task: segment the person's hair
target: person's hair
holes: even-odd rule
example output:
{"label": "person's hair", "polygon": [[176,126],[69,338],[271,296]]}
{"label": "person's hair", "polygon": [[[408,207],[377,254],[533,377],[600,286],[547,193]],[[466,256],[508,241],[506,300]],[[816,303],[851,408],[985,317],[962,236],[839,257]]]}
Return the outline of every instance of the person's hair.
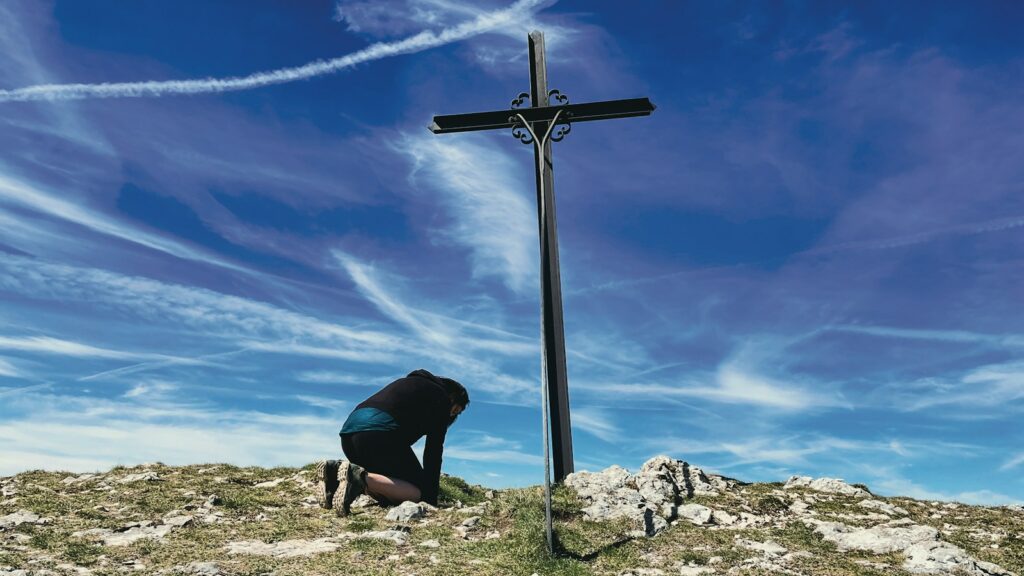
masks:
{"label": "person's hair", "polygon": [[465,387],[458,382],[450,378],[440,377],[448,394],[452,399],[454,403],[463,407],[463,408],[467,407],[470,401],[468,393]]}

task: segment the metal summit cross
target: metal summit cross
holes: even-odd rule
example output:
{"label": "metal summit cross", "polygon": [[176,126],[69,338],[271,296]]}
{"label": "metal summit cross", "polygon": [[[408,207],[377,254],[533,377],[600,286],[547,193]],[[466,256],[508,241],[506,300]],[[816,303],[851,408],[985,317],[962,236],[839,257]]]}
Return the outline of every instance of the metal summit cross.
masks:
{"label": "metal summit cross", "polygon": [[[541,388],[547,397],[542,403],[552,413],[551,424],[555,482],[560,482],[574,470],[570,421],[562,307],[551,155],[551,142],[561,141],[571,128],[571,123],[649,115],[655,108],[648,98],[640,98],[573,104],[568,104],[568,97],[555,90],[548,91],[543,33],[534,30],[528,35],[531,84],[530,92],[521,94],[513,100],[511,109],[476,113],[435,116],[429,129],[436,134],[497,129],[512,129],[512,134],[524,144],[534,144],[541,254],[541,293],[543,325],[542,375],[546,385]],[[527,99],[533,104],[530,108],[520,107]],[[545,437],[545,454],[549,442]]]}

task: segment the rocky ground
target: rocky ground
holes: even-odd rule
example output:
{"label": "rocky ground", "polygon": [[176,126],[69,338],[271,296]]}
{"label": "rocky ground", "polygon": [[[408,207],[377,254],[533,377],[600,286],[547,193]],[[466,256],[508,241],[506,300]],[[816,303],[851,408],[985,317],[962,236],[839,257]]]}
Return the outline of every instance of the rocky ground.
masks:
{"label": "rocky ground", "polygon": [[985,507],[874,496],[864,487],[834,479],[795,477],[784,483],[746,483],[706,473],[684,462],[658,456],[634,474],[616,466],[597,473],[576,473],[555,490],[554,514],[559,555],[549,556],[544,545],[542,496],[539,488],[489,490],[444,476],[440,508],[411,503],[384,509],[365,496],[347,519],[316,507],[312,479],[313,467],[264,469],[214,465],[170,467],[158,463],[82,475],[34,471],[0,479],[0,575],[67,574],[243,575],[386,574],[419,575],[477,574],[494,575],[603,574],[621,576],[744,574],[842,575],[961,574],[974,576],[1024,574],[1024,507]]}

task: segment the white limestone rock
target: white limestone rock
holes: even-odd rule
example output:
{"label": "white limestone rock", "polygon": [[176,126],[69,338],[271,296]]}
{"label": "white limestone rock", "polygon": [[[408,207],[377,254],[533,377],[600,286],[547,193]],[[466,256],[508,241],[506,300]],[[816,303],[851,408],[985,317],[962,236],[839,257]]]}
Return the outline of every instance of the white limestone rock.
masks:
{"label": "white limestone rock", "polygon": [[697,495],[716,495],[730,488],[729,481],[720,476],[705,474],[700,468],[693,466],[682,460],[673,459],[664,455],[659,455],[645,462],[636,478],[637,488],[641,488],[640,477],[644,478],[645,490],[641,489],[642,494],[649,500],[657,502],[658,497],[668,501],[669,485],[671,485],[674,495],[684,499]]}
{"label": "white limestone rock", "polygon": [[739,546],[743,548],[760,552],[767,556],[781,556],[789,552],[786,548],[771,540],[764,542],[759,542],[736,537],[735,543]]}
{"label": "white limestone rock", "polygon": [[99,474],[87,473],[77,476],[70,476],[66,477],[62,480],[62,484],[67,485],[73,485],[85,482],[99,478],[100,476]]}
{"label": "white limestone rock", "polygon": [[722,526],[732,526],[738,523],[739,519],[738,517],[725,511],[721,510],[713,509],[712,514],[712,521],[715,525]]}
{"label": "white limestone rock", "polygon": [[19,511],[0,517],[0,529],[7,529],[16,527],[22,524],[32,524],[41,525],[50,523],[51,519],[41,517],[33,512],[26,510],[17,510]]}
{"label": "white limestone rock", "polygon": [[425,504],[418,502],[406,501],[388,511],[385,518],[390,521],[401,522],[408,522],[415,519],[426,516],[428,510]]}
{"label": "white limestone rock", "polygon": [[903,550],[905,558],[903,568],[910,572],[920,574],[962,574],[972,576],[1014,576],[1012,572],[1006,570],[995,564],[978,560],[972,557],[962,549],[950,543],[932,540],[919,542]]}
{"label": "white limestone rock", "polygon": [[859,502],[858,506],[879,511],[886,514],[893,515],[907,515],[908,513],[905,509],[879,500],[871,499],[866,499]]}
{"label": "white limestone rock", "polygon": [[793,476],[784,484],[784,489],[802,488],[806,488],[820,492],[836,494],[847,496],[862,497],[871,497],[868,492],[858,487],[852,486],[841,479],[831,478],[821,478],[813,479],[807,476]]}
{"label": "white limestone rock", "polygon": [[598,473],[584,471],[572,473],[565,478],[564,484],[575,490],[580,497],[586,499],[593,499],[625,487],[630,475],[627,469],[614,465]]}
{"label": "white limestone rock", "polygon": [[136,526],[125,531],[113,532],[102,536],[103,544],[109,546],[126,546],[143,539],[160,539],[164,537],[172,531],[174,527],[170,525],[161,525],[157,526]]}
{"label": "white limestone rock", "polygon": [[698,526],[704,526],[712,524],[714,511],[710,508],[697,504],[684,504],[678,508],[678,517]]}
{"label": "white limestone rock", "polygon": [[152,482],[161,481],[161,479],[157,473],[153,471],[144,472],[129,474],[117,480],[117,483],[122,484],[127,484],[137,482]]}
{"label": "white limestone rock", "polygon": [[239,554],[263,556],[268,556],[276,558],[290,558],[332,552],[338,549],[341,545],[332,538],[321,538],[313,540],[287,540],[271,543],[266,543],[255,540],[235,542],[230,542],[224,546],[228,554]]}
{"label": "white limestone rock", "polygon": [[351,505],[352,508],[364,508],[378,505],[377,500],[370,496],[365,494],[360,494]]}
{"label": "white limestone rock", "polygon": [[815,526],[814,531],[822,535],[824,539],[835,543],[840,551],[855,550],[864,550],[879,554],[901,551],[919,542],[937,540],[938,530],[930,526],[916,525],[905,526],[888,524],[865,528],[858,528],[840,523],[807,519],[804,524]]}
{"label": "white limestone rock", "polygon": [[408,532],[396,529],[389,529],[381,531],[370,531],[357,533],[352,536],[353,539],[372,539],[387,540],[399,545],[403,545],[407,543],[409,536]]}
{"label": "white limestone rock", "polygon": [[218,565],[214,562],[206,562],[194,561],[189,563],[186,568],[189,573],[199,576],[218,576],[222,573]]}

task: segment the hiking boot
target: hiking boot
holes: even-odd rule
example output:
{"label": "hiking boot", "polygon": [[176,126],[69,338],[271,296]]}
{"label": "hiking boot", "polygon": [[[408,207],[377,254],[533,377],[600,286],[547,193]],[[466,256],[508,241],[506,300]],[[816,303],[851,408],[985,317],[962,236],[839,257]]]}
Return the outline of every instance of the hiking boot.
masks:
{"label": "hiking boot", "polygon": [[366,470],[360,466],[346,461],[341,461],[338,467],[336,476],[338,485],[333,498],[333,508],[338,516],[345,517],[350,513],[351,504],[361,495],[365,493],[366,485]]}
{"label": "hiking boot", "polygon": [[325,509],[331,509],[334,497],[338,487],[338,475],[339,461],[335,460],[319,460],[315,470],[315,481],[317,485],[317,500],[319,505]]}

